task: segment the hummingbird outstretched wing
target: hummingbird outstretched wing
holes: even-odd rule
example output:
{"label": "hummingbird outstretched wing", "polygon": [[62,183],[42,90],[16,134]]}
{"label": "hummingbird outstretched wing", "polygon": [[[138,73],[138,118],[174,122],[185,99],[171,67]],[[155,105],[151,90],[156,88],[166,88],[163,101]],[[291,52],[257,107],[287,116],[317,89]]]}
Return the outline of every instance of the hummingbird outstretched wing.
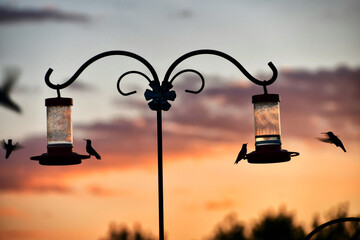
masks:
{"label": "hummingbird outstretched wing", "polygon": [[323,142],[330,143],[332,143],[332,141],[328,138],[316,138],[319,140]]}
{"label": "hummingbird outstretched wing", "polygon": [[0,89],[0,104],[10,109],[19,113],[21,113],[21,109],[20,108],[10,97],[10,92],[12,89],[16,81],[19,74],[19,71],[16,69],[9,69],[7,71],[3,86]]}
{"label": "hummingbird outstretched wing", "polygon": [[9,93],[12,89],[16,81],[18,73],[14,70],[8,70],[6,73],[6,77],[4,81],[3,89],[4,93],[9,94]]}
{"label": "hummingbird outstretched wing", "polygon": [[17,142],[13,147],[13,151],[18,150],[23,148],[25,147],[21,145]]}

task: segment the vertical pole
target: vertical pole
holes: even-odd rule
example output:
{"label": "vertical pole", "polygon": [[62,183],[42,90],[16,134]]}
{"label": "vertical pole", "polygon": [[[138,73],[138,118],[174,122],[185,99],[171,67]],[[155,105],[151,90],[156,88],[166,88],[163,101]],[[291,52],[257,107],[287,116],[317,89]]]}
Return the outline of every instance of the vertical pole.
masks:
{"label": "vertical pole", "polygon": [[158,154],[158,191],[159,211],[159,240],[164,240],[164,220],[163,199],[163,165],[162,160],[163,156],[162,143],[162,116],[161,109],[157,111],[157,134]]}

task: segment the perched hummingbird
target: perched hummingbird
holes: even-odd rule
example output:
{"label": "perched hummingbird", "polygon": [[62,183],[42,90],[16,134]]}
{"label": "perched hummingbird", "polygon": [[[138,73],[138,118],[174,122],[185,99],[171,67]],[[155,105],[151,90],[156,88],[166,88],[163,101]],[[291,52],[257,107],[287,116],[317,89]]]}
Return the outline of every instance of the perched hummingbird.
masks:
{"label": "perched hummingbird", "polygon": [[10,109],[19,113],[21,112],[21,110],[19,106],[12,101],[9,95],[10,92],[18,76],[18,72],[14,70],[8,71],[7,71],[3,86],[0,89],[0,104]]}
{"label": "perched hummingbird", "polygon": [[238,164],[239,161],[243,159],[246,159],[247,149],[247,143],[244,143],[242,146],[242,147],[239,153],[235,162],[234,163],[234,164]]}
{"label": "perched hummingbird", "polygon": [[92,155],[96,157],[99,161],[101,159],[100,155],[97,153],[91,145],[91,140],[89,139],[83,139],[87,142],[86,144],[86,148],[87,154],[88,152],[90,156]]}
{"label": "perched hummingbird", "polygon": [[16,143],[14,146],[12,143],[12,139],[8,139],[8,143],[5,142],[5,140],[3,140],[2,146],[6,151],[5,159],[6,158],[7,160],[12,152],[13,151],[17,150],[23,147],[18,144],[20,143]]}
{"label": "perched hummingbird", "polygon": [[342,148],[344,152],[346,152],[345,148],[343,144],[339,138],[335,135],[334,134],[334,133],[330,131],[328,132],[324,132],[321,134],[327,134],[328,136],[328,138],[317,138],[321,141],[328,143],[332,143],[336,145],[338,147]]}

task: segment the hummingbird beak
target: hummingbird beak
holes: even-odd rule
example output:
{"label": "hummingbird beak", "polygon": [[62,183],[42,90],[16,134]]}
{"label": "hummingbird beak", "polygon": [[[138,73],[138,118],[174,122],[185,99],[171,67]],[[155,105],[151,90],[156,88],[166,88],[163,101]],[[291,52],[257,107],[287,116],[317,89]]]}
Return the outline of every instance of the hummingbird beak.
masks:
{"label": "hummingbird beak", "polygon": [[328,134],[325,132],[321,132],[321,134]]}

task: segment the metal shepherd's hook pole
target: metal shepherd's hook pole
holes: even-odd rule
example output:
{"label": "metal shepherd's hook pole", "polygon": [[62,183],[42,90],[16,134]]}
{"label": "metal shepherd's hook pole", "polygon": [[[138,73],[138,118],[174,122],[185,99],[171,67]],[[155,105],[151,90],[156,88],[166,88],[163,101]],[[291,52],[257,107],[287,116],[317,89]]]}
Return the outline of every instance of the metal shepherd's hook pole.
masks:
{"label": "metal shepherd's hook pole", "polygon": [[158,162],[158,191],[159,211],[159,238],[160,240],[164,240],[164,216],[163,195],[163,164],[162,135],[162,110],[157,110],[157,132]]}
{"label": "metal shepherd's hook pole", "polygon": [[172,105],[167,101],[174,101],[176,97],[175,91],[171,90],[173,86],[172,84],[175,78],[181,74],[189,72],[197,74],[200,78],[202,84],[200,89],[196,91],[192,90],[186,90],[186,92],[196,94],[202,91],[205,83],[204,78],[198,71],[191,69],[186,69],[179,72],[170,79],[171,74],[178,64],[184,60],[193,56],[206,54],[219,56],[228,60],[236,66],[248,79],[256,84],[263,86],[265,94],[267,93],[266,86],[271,84],[276,80],[277,74],[277,70],[271,62],[267,63],[273,72],[273,76],[268,80],[261,81],[255,78],[247,72],[247,70],[236,60],[230,56],[222,52],[209,49],[203,49],[190,52],[180,57],[169,67],[161,84],[155,70],[150,63],[140,56],[131,52],[117,50],[105,52],[97,55],[85,62],[75,73],[69,80],[62,84],[53,84],[50,80],[50,76],[53,71],[50,67],[45,76],[45,83],[51,88],[56,90],[59,98],[61,97],[60,90],[67,87],[74,82],[87,67],[94,62],[105,57],[116,55],[129,57],[137,60],[144,64],[151,73],[152,79],[140,71],[128,71],[120,76],[117,83],[117,88],[120,94],[127,96],[136,93],[136,91],[128,92],[123,92],[120,88],[120,81],[126,76],[130,74],[136,74],[145,78],[149,83],[151,90],[147,89],[144,94],[150,108],[152,110],[157,112],[157,143],[158,165],[158,191],[159,213],[159,239],[164,240],[164,219],[163,186],[163,154],[162,131],[162,111],[168,111]]}

